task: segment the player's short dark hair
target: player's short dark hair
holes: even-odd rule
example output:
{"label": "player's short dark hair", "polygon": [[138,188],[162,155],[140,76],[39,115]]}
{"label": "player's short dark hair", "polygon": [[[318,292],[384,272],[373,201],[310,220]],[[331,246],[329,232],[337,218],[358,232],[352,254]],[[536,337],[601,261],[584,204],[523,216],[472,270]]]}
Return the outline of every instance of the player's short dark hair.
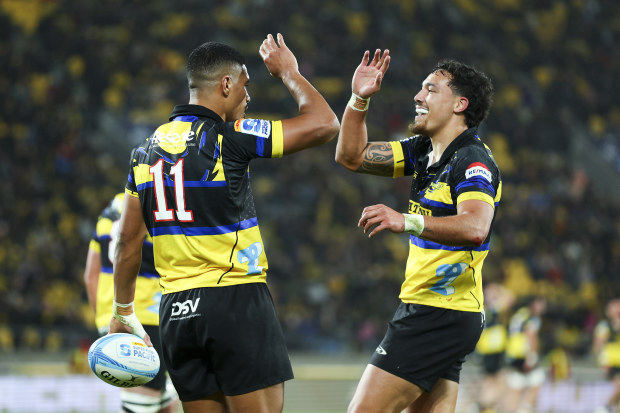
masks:
{"label": "player's short dark hair", "polygon": [[469,104],[464,113],[466,123],[468,127],[477,127],[489,114],[493,98],[493,86],[488,76],[484,73],[470,66],[454,60],[441,60],[432,71],[450,75],[449,86],[456,95],[465,97],[469,100]]}
{"label": "player's short dark hair", "polygon": [[192,51],[189,55],[186,68],[189,88],[194,88],[204,81],[213,80],[213,78],[221,70],[227,66],[236,65],[241,66],[245,64],[245,60],[241,54],[235,49],[222,43],[216,42],[206,42]]}

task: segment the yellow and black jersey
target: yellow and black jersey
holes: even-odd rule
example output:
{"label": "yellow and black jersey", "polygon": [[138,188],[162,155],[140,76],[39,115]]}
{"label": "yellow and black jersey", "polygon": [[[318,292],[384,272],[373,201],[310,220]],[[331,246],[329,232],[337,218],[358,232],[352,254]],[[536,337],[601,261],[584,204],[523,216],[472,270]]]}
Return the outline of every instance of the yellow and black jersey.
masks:
{"label": "yellow and black jersey", "polygon": [[255,211],[249,176],[249,162],[255,158],[281,157],[283,153],[282,122],[256,119],[243,119],[232,122],[225,122],[211,110],[197,105],[179,105],[174,108],[169,122],[161,126],[144,143],[133,149],[126,192],[140,200],[146,226],[153,239],[155,265],[161,276],[161,284],[164,294],[196,288],[234,285],[248,283],[265,282],[268,265]]}
{"label": "yellow and black jersey", "polygon": [[510,320],[508,330],[508,340],[506,350],[506,356],[512,359],[525,359],[531,353],[537,351],[537,349],[530,348],[526,333],[538,333],[542,324],[542,320],[540,316],[533,315],[528,307],[522,307],[516,311]]}
{"label": "yellow and black jersey", "polygon": [[[496,208],[501,196],[501,179],[499,170],[489,148],[483,143],[473,128],[462,133],[447,147],[439,161],[429,166],[429,154],[433,151],[429,137],[415,136],[399,141],[390,142],[394,156],[394,177],[413,175],[409,206],[409,213],[440,217],[456,215],[458,204],[467,200],[480,200]],[[481,277],[483,262],[489,251],[490,231],[489,235],[480,247],[460,247],[444,245],[411,235],[409,255],[406,268],[406,278],[401,289],[400,298],[403,302],[420,304],[463,311],[480,312],[483,308],[483,295]]]}
{"label": "yellow and black jersey", "polygon": [[[117,239],[119,220],[121,215],[124,193],[119,193],[99,217],[93,237],[90,242],[89,249],[99,253],[101,261],[101,268],[97,288],[96,311],[95,321],[98,329],[106,328],[109,324],[112,314],[114,292],[113,269],[114,252]],[[159,325],[159,303],[161,299],[161,290],[159,286],[159,276],[155,269],[153,257],[153,246],[151,238],[147,237],[144,241],[142,251],[142,261],[137,280],[134,304],[135,311],[142,324],[149,325]]]}
{"label": "yellow and black jersey", "polygon": [[594,332],[595,337],[606,343],[598,357],[598,361],[600,365],[608,367],[620,368],[620,330],[616,330],[608,320],[601,320],[596,326]]}

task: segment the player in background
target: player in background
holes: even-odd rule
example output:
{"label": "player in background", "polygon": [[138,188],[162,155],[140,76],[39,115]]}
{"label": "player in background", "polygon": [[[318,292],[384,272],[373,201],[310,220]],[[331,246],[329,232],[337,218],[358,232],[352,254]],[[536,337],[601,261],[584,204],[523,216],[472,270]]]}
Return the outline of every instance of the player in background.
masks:
{"label": "player in background", "polygon": [[502,373],[507,339],[506,314],[514,303],[514,294],[499,283],[491,283],[484,286],[485,312],[485,326],[475,350],[481,355],[482,371],[483,378],[479,386],[478,401],[478,408],[481,413],[493,413],[497,411],[497,406],[505,387],[504,375]]}
{"label": "player in background", "polygon": [[189,104],[177,105],[170,116],[170,122],[159,127],[152,136],[132,151],[114,270],[115,290],[114,316],[109,331],[125,331],[145,336],[133,310],[135,283],[139,260],[141,239],[148,233],[152,236],[156,268],[161,276],[162,296],[160,322],[164,359],[186,413],[207,412],[282,412],[285,384],[293,375],[284,337],[266,281],[268,264],[254,206],[249,177],[249,162],[256,158],[275,158],[328,142],[336,136],[339,126],[338,119],[325,100],[300,73],[296,58],[278,33],[277,40],[269,34],[258,50],[271,75],[282,80],[299,107],[299,116],[279,121],[244,118],[250,98],[247,90],[249,75],[242,54],[222,43],[208,42],[193,50],[188,59]]}
{"label": "player in background", "polygon": [[526,413],[534,412],[540,388],[545,380],[545,372],[540,364],[541,358],[541,347],[539,333],[542,323],[542,316],[546,310],[547,303],[545,297],[537,296],[530,299],[528,305],[519,308],[510,319],[508,331],[508,340],[506,350],[506,357],[509,368],[506,377],[508,389],[506,396],[506,405],[510,412]]}
{"label": "player in background", "polygon": [[[114,290],[113,273],[114,250],[118,239],[118,228],[123,202],[124,194],[119,192],[105,209],[98,219],[93,237],[89,245],[84,279],[89,302],[95,313],[95,323],[99,334],[107,335],[112,314],[112,307]],[[162,356],[158,330],[159,320],[159,304],[161,297],[159,277],[154,267],[152,241],[148,235],[142,242],[142,260],[137,280],[137,292],[135,302],[136,312],[150,336],[161,360]],[[121,389],[121,412],[130,413],[134,412],[147,413],[173,413],[178,405],[178,397],[169,379],[167,378],[165,365],[162,361],[159,372],[153,380],[140,387]]]}
{"label": "player in background", "polygon": [[483,296],[481,270],[489,249],[491,226],[501,194],[500,172],[488,149],[477,135],[477,129],[490,110],[493,89],[488,77],[470,66],[454,61],[441,61],[422,83],[421,89],[412,99],[417,115],[411,128],[415,136],[399,141],[369,142],[365,123],[370,97],[379,91],[390,61],[389,50],[377,50],[373,58],[367,50],[352,79],[352,97],[344,112],[336,152],[336,161],[351,171],[389,177],[413,176],[408,213],[403,214],[383,204],[368,206],[363,210],[358,226],[372,237],[385,230],[408,234],[410,251],[400,295],[401,302],[380,345],[376,350],[362,377],[349,407],[349,412],[454,412],[456,404],[460,372],[465,356],[473,351],[483,328]]}
{"label": "player in background", "polygon": [[613,392],[607,401],[606,405],[599,408],[596,413],[617,413],[620,402],[620,298],[614,298],[607,303],[605,312],[606,318],[600,321],[596,326],[594,331],[593,346],[593,351],[597,358],[599,365],[604,368],[607,374],[607,379],[613,383]]}

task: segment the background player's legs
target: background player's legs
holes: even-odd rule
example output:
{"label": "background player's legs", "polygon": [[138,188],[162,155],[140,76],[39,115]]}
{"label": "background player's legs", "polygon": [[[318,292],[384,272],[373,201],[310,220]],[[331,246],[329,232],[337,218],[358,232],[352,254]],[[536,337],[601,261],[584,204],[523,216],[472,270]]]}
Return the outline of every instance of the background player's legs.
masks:
{"label": "background player's legs", "polygon": [[355,393],[348,409],[348,413],[353,413],[390,412],[399,413],[420,396],[424,391],[416,385],[410,382],[385,371],[373,365],[368,364],[361,378]]}
{"label": "background player's legs", "polygon": [[620,374],[616,374],[613,378],[614,390],[613,394],[610,397],[607,404],[608,408],[612,412],[614,413],[618,411],[618,407],[620,400]]}
{"label": "background player's legs", "polygon": [[121,389],[121,412],[165,413],[175,413],[178,407],[178,400],[175,392],[165,394],[165,390],[158,390],[144,386]]}
{"label": "background player's legs", "polygon": [[406,413],[453,413],[455,410],[458,393],[458,383],[445,379],[440,379],[433,388],[429,394],[425,392],[406,409]]}

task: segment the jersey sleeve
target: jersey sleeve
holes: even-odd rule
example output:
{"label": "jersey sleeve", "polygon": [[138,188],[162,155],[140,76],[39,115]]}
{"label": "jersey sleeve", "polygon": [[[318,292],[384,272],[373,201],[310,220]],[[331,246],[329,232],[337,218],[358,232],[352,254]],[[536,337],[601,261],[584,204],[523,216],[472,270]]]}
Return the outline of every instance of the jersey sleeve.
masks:
{"label": "jersey sleeve", "polygon": [[139,197],[138,192],[135,173],[135,166],[137,165],[136,152],[137,148],[133,148],[131,154],[129,164],[129,169],[127,181],[125,188],[125,193],[129,195],[137,198]]}
{"label": "jersey sleeve", "polygon": [[99,241],[96,237],[96,234],[95,234],[89,243],[89,250],[91,250],[97,253],[100,253],[101,251],[101,245]]}
{"label": "jersey sleeve", "polygon": [[428,147],[424,137],[418,136],[414,136],[398,141],[392,141],[388,142],[391,146],[393,154],[394,164],[393,178],[413,175],[414,172],[419,159],[428,152]]}
{"label": "jersey sleeve", "polygon": [[227,139],[226,144],[235,148],[239,155],[248,159],[259,158],[278,158],[283,156],[283,133],[281,121],[272,121],[260,119],[241,119],[234,122],[228,122],[223,124],[223,131],[222,135]]}
{"label": "jersey sleeve", "polygon": [[457,205],[468,200],[479,200],[488,203],[494,208],[499,202],[501,195],[501,180],[499,170],[490,155],[483,148],[465,148],[457,153],[458,158],[453,172],[451,185],[455,190],[457,198]]}

